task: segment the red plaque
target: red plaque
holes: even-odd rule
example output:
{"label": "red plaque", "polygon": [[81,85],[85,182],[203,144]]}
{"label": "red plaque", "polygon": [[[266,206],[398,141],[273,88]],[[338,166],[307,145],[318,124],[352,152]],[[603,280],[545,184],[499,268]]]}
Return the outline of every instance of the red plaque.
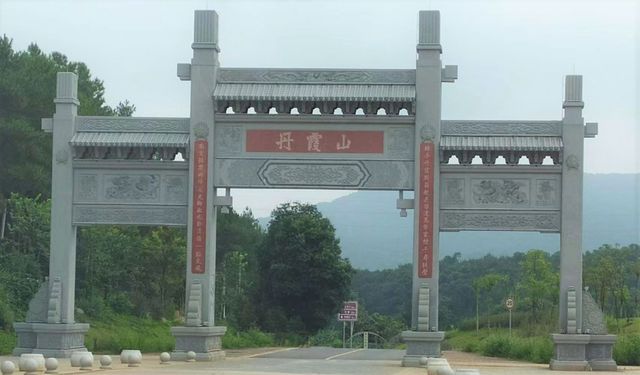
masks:
{"label": "red plaque", "polygon": [[206,243],[207,213],[207,193],[208,163],[208,142],[205,140],[197,140],[194,144],[195,149],[193,161],[194,165],[193,173],[193,212],[192,241],[191,273],[205,273]]}
{"label": "red plaque", "polygon": [[434,173],[434,146],[433,142],[425,142],[420,145],[420,170],[419,193],[419,227],[418,236],[419,240],[418,249],[418,276],[421,278],[428,278],[432,277],[433,260],[433,225]]}
{"label": "red plaque", "polygon": [[377,153],[384,154],[384,131],[325,131],[277,130],[246,130],[246,152],[303,153],[364,153],[368,154]]}

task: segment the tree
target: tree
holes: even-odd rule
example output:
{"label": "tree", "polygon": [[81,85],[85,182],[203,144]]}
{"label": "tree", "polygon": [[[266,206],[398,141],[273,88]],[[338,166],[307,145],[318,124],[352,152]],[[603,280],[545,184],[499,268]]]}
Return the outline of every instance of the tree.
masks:
{"label": "tree", "polygon": [[559,286],[559,274],[552,269],[549,254],[541,250],[530,250],[524,257],[521,264],[522,277],[518,286],[520,292],[525,306],[530,310],[532,319],[536,323],[540,321],[540,313],[549,308],[554,304],[558,296]]}
{"label": "tree", "polygon": [[[505,283],[509,279],[507,275],[502,275],[494,273],[483,275],[483,276],[474,280],[472,284],[475,293],[476,299],[476,331],[480,330],[479,329],[479,300],[481,293],[485,292],[485,293],[489,294],[495,287],[501,283]],[[487,301],[487,307],[489,310],[490,304],[490,300],[487,295],[486,303]],[[488,315],[487,318],[488,321]]]}
{"label": "tree", "polygon": [[333,318],[344,300],[349,296],[349,288],[353,270],[348,260],[341,257],[341,251],[334,227],[313,205],[296,203],[288,204],[281,205],[272,212],[271,219],[265,240],[258,255],[259,282],[258,295],[261,299],[262,325],[265,329],[275,332],[289,331],[304,335],[310,335],[322,328]]}
{"label": "tree", "polygon": [[183,302],[185,285],[184,280],[184,272],[186,265],[186,234],[184,229],[161,227],[154,228],[143,240],[140,263],[140,283],[138,289],[152,308],[150,312],[157,317],[171,316]]}
{"label": "tree", "polygon": [[12,318],[23,318],[26,311],[28,303],[31,297],[38,289],[48,272],[49,255],[49,240],[50,202],[39,197],[35,198],[28,198],[14,194],[6,201],[8,208],[7,228],[4,239],[0,239],[0,325],[7,329],[11,326]]}
{"label": "tree", "polygon": [[[105,103],[103,81],[91,77],[91,73],[86,65],[80,62],[69,62],[66,56],[57,52],[46,54],[41,51],[36,44],[31,44],[26,51],[13,51],[12,40],[5,35],[0,38],[0,172],[0,201],[6,200],[12,193],[18,193],[30,197],[40,195],[46,198],[50,193],[51,169],[51,135],[40,130],[41,118],[51,117],[55,109],[53,101],[56,90],[56,73],[62,71],[75,72],[78,76],[78,95],[80,104],[79,115],[131,115],[136,108],[127,101],[119,104],[116,109],[110,107]],[[4,209],[0,214],[4,216]]]}

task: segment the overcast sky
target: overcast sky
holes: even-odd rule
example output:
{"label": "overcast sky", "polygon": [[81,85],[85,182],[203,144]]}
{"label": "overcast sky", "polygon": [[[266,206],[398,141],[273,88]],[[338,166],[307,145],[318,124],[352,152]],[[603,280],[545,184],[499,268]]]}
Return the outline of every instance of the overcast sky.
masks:
{"label": "overcast sky", "polygon": [[[222,67],[415,68],[415,46],[417,38],[417,12],[422,9],[441,10],[441,37],[444,63],[459,65],[459,80],[452,84],[445,84],[443,92],[443,119],[489,119],[560,120],[562,115],[563,77],[567,74],[583,74],[584,121],[599,122],[599,136],[585,140],[585,171],[595,173],[640,173],[639,88],[640,6],[638,1],[451,1],[240,1],[58,1],[0,0],[0,32],[13,39],[15,49],[22,50],[35,41],[45,52],[60,51],[74,61],[86,62],[94,76],[104,81],[107,101],[111,106],[126,98],[137,106],[136,116],[189,116],[189,84],[176,78],[176,63],[190,62],[194,9],[215,9],[219,12],[221,60]],[[315,202],[330,200],[346,192],[284,191],[237,191],[234,195],[236,209],[249,205],[257,216],[266,216],[278,202],[294,199]]]}

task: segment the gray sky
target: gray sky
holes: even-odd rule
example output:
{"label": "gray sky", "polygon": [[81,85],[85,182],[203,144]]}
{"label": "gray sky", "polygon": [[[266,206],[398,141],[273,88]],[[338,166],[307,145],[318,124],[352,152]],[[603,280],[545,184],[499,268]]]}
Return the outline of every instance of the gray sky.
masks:
{"label": "gray sky", "polygon": [[[441,11],[443,63],[459,65],[459,80],[445,85],[443,93],[443,119],[495,119],[556,120],[562,117],[563,76],[567,74],[583,74],[584,80],[585,121],[599,123],[599,136],[585,140],[585,171],[595,173],[640,173],[640,114],[639,103],[640,7],[639,1],[459,1],[241,1],[58,1],[0,0],[0,32],[14,39],[14,49],[24,49],[34,41],[46,52],[57,51],[64,53],[72,60],[85,62],[95,76],[104,81],[109,105],[128,98],[137,108],[136,116],[189,116],[189,84],[176,78],[176,63],[190,61],[194,9],[216,9],[220,17],[221,66],[226,67],[391,68],[415,68],[417,12],[422,9],[437,9]],[[280,191],[238,191],[234,193],[236,209],[249,205],[257,216],[266,216],[277,203],[285,200],[326,201],[346,193],[339,191]]]}

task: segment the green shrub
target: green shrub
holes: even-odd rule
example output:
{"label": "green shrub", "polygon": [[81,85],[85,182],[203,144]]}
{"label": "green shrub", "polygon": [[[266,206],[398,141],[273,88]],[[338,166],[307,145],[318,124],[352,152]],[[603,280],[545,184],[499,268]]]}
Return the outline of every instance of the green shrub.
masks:
{"label": "green shrub", "polygon": [[508,358],[510,354],[511,345],[512,345],[510,338],[508,336],[500,335],[491,335],[485,339],[482,346],[481,353],[486,356],[497,357],[503,357]]}
{"label": "green shrub", "polygon": [[626,335],[622,336],[618,336],[618,340],[614,346],[613,352],[613,356],[618,365],[633,365],[635,366],[640,365],[640,336],[634,335]]}
{"label": "green shrub", "polygon": [[330,329],[325,329],[319,331],[313,336],[309,340],[309,344],[312,346],[326,346],[340,348],[342,347],[342,333],[336,330]]}
{"label": "green shrub", "polygon": [[8,332],[0,330],[0,355],[6,355],[11,353],[14,348],[16,344],[16,335],[12,332]]}

